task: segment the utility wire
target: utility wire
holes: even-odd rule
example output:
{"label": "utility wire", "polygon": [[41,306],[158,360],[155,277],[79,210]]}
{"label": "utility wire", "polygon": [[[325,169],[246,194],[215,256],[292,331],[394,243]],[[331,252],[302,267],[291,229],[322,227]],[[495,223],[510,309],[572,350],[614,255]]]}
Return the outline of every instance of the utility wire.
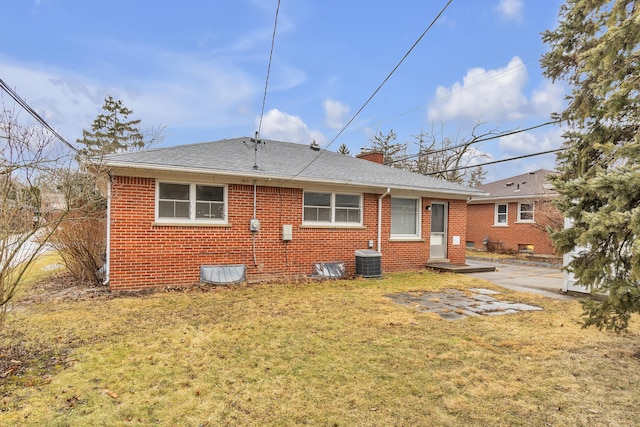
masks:
{"label": "utility wire", "polygon": [[0,78],[0,87],[17,103],[24,109],[37,121],[43,126],[57,138],[67,146],[75,152],[79,151],[72,145],[48,124],[36,111]]}
{"label": "utility wire", "polygon": [[452,2],[454,0],[449,0],[419,37],[387,76],[371,95],[365,102],[336,135],[318,154],[317,156],[298,172],[289,179],[297,177],[320,157],[342,134],[364,109],[381,89],[419,43],[438,20]]}
{"label": "utility wire", "polygon": [[[472,76],[462,81],[464,85],[458,90],[463,92],[475,87],[484,85],[493,81],[498,80],[511,74],[518,69],[525,66],[524,63],[514,67],[505,69],[493,75],[479,81],[479,76]],[[407,111],[388,117],[380,119],[375,125],[374,127],[380,127],[384,123],[421,110],[426,108],[423,104]],[[523,61],[533,57],[532,52],[536,52],[541,49],[537,49],[529,52],[525,56],[520,57]],[[452,90],[445,98],[450,98],[454,95]],[[355,132],[358,129],[353,129],[351,133]]]}
{"label": "utility wire", "polygon": [[532,157],[548,154],[554,153],[566,150],[568,148],[561,148],[557,149],[540,152],[530,154],[498,160],[490,162],[486,162],[481,164],[464,166],[451,169],[444,170],[433,172],[426,173],[423,175],[434,175],[462,170],[479,167],[511,161]]}
{"label": "utility wire", "polygon": [[263,120],[265,106],[270,73],[271,65],[272,61],[275,42],[276,31],[278,23],[278,19],[280,6],[280,0],[278,0],[275,16],[274,26],[272,35],[271,46],[269,57],[265,86],[262,104],[260,117],[258,129],[256,136],[256,140],[258,140],[260,133]]}
{"label": "utility wire", "polygon": [[452,150],[474,144],[517,134],[525,132],[542,127],[563,122],[561,120],[556,120],[543,123],[519,130],[512,131],[475,140],[449,147],[435,150],[428,150],[424,152],[421,152],[388,162],[388,164],[392,164],[412,159],[425,155],[435,154]]}

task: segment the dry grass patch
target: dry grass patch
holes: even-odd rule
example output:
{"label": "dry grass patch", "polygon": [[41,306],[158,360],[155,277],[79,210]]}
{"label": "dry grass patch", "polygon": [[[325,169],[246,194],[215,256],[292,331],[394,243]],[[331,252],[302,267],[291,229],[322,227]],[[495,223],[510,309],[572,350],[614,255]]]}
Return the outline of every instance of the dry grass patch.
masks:
{"label": "dry grass patch", "polygon": [[640,384],[639,329],[635,321],[629,334],[618,336],[581,328],[577,323],[582,309],[577,302],[557,301],[503,290],[505,299],[544,307],[544,311],[446,321],[437,316],[392,303],[385,295],[393,292],[434,291],[449,288],[492,287],[486,282],[459,275],[425,272],[395,275],[380,279],[215,288],[209,291],[157,293],[143,296],[31,305],[12,314],[11,325],[18,325],[25,343],[48,343],[56,354],[63,354],[65,363],[54,370],[34,368],[0,380],[0,425],[301,425],[632,425],[640,423],[635,401]]}

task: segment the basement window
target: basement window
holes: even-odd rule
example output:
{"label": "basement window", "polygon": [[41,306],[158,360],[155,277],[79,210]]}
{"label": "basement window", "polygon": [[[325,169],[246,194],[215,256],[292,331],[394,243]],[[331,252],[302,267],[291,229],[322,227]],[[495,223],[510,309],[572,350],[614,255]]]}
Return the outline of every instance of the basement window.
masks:
{"label": "basement window", "polygon": [[189,183],[158,182],[156,190],[156,217],[158,221],[169,222],[181,222],[226,223],[226,186],[215,186],[203,184]]}
{"label": "basement window", "polygon": [[530,244],[518,244],[518,252],[523,253],[534,253],[534,249],[535,249],[534,245]]}

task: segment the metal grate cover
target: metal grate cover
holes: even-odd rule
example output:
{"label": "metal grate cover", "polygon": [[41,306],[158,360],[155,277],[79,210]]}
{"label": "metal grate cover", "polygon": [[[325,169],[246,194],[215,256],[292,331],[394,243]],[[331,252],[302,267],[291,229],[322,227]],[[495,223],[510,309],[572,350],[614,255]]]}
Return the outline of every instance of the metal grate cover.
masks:
{"label": "metal grate cover", "polygon": [[339,278],[344,277],[345,271],[345,262],[322,262],[320,263],[314,263],[313,266],[315,271],[315,275],[322,277],[333,278]]}
{"label": "metal grate cover", "polygon": [[245,281],[246,277],[246,268],[244,264],[239,264],[235,265],[221,265],[201,266],[200,271],[200,281],[207,283],[221,285],[239,283]]}

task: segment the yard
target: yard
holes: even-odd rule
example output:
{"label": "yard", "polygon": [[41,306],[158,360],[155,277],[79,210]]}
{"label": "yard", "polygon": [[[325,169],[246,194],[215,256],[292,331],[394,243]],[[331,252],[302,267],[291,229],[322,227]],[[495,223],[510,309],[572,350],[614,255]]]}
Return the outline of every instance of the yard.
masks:
{"label": "yard", "polygon": [[640,388],[640,326],[635,318],[628,333],[620,336],[592,329],[584,330],[578,325],[582,309],[577,301],[559,301],[502,289],[502,298],[543,307],[543,311],[475,317],[452,321],[391,302],[390,293],[476,287],[498,289],[489,283],[464,276],[423,271],[371,279],[307,282],[163,291],[136,295],[83,292],[48,298],[39,297],[48,288],[41,284],[23,295],[23,303],[12,311],[1,335],[0,348],[11,353],[0,354],[4,366],[1,379],[0,425],[96,426],[141,425],[200,426],[239,425],[391,425],[578,425],[591,426],[640,424],[637,399]]}

